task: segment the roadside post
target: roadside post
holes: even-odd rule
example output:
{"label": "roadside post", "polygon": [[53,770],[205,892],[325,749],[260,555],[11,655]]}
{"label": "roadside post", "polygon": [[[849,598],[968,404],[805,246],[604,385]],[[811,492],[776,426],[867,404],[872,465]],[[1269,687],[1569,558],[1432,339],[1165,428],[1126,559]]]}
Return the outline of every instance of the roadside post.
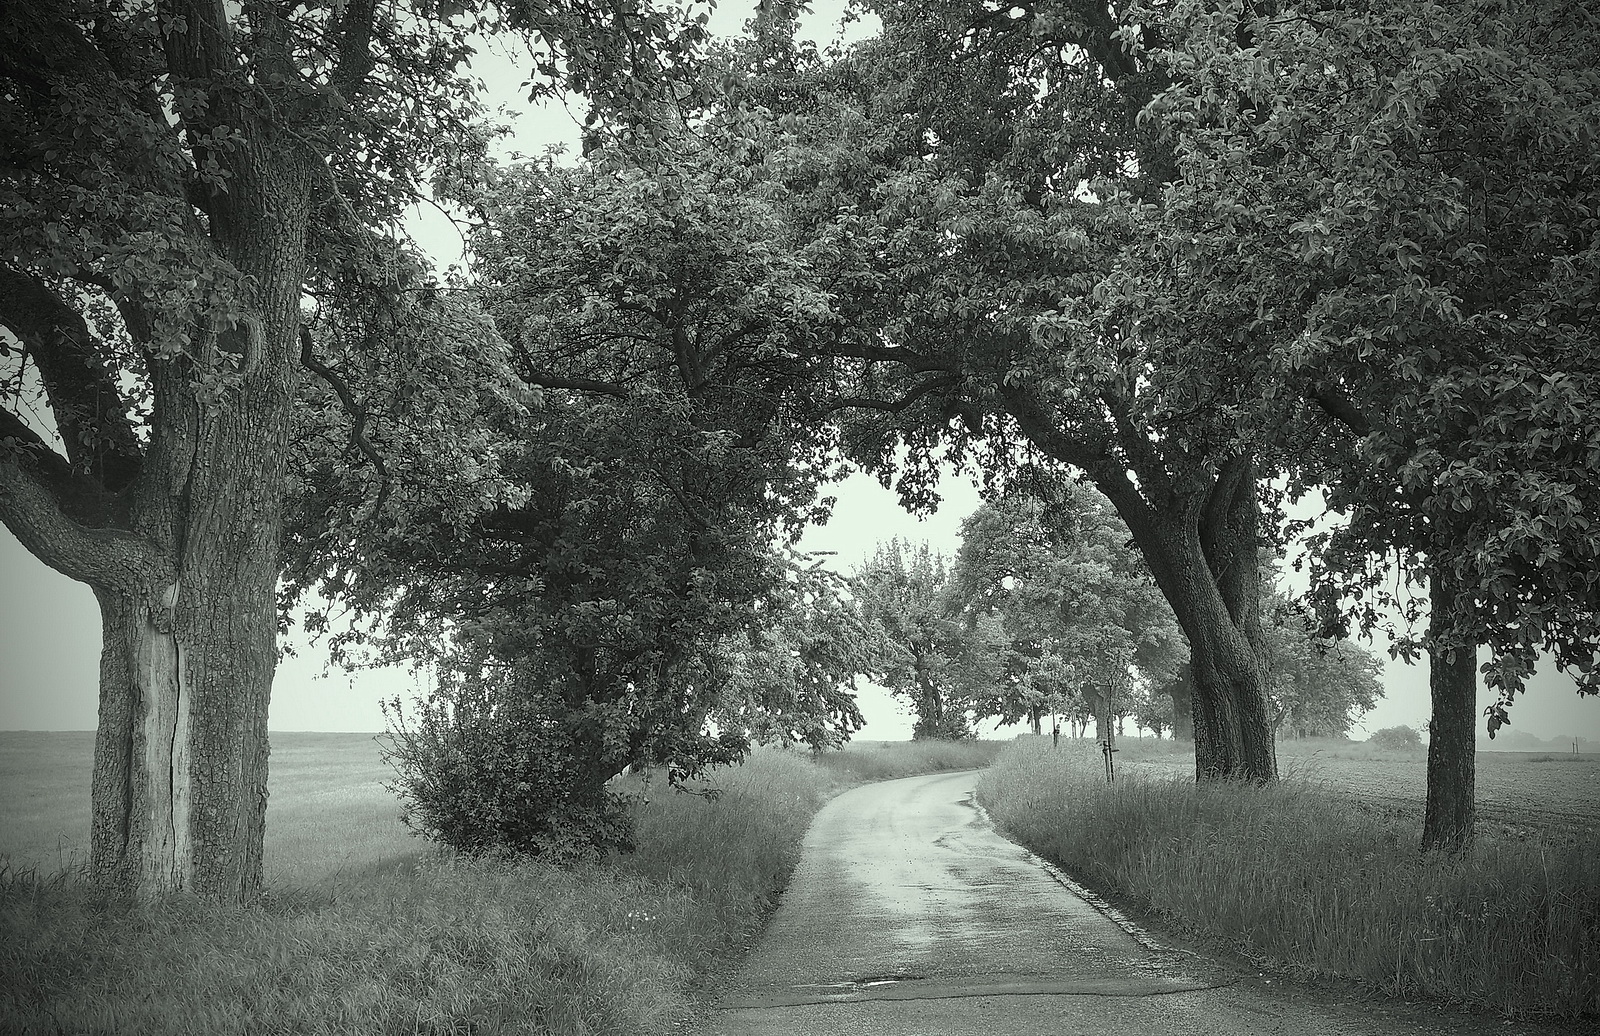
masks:
{"label": "roadside post", "polygon": [[1108,736],[1099,741],[1105,763],[1105,771],[1108,784],[1114,782],[1114,754],[1119,751],[1114,747],[1112,739]]}

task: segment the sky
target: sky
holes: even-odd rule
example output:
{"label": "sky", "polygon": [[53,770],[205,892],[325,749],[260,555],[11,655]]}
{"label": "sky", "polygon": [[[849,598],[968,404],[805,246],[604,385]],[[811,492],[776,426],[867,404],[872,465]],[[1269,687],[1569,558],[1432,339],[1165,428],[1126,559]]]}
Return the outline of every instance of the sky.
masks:
{"label": "sky", "polygon": [[[0,730],[91,730],[95,727],[100,639],[97,608],[89,589],[50,570],[26,551],[9,532],[0,529]],[[945,499],[935,514],[923,520],[903,512],[895,495],[868,476],[856,474],[827,491],[839,499],[829,524],[809,530],[799,546],[807,551],[834,551],[833,566],[846,573],[891,537],[927,542],[952,557],[959,547],[959,523],[979,505],[978,492],[965,478],[947,477],[940,488]],[[297,655],[278,666],[268,726],[277,731],[381,731],[385,724],[377,702],[395,697],[408,700],[423,690],[416,678],[402,670],[325,673],[325,651],[296,642]],[[525,78],[518,63],[507,54],[483,53],[472,67],[506,108],[516,132],[501,150],[537,154],[547,145],[564,141],[575,155],[581,109],[552,105],[529,111],[518,84]],[[1579,699],[1569,678],[1543,671],[1512,711],[1512,727],[1546,739],[1577,736],[1600,741],[1600,698]],[[1425,726],[1429,710],[1426,668],[1390,660],[1384,671],[1385,698],[1354,730],[1355,737],[1390,725]],[[865,687],[859,699],[868,724],[857,738],[896,741],[910,737],[912,718],[883,690]],[[418,212],[412,229],[419,242],[443,264],[460,258],[460,242],[448,221],[428,208]],[[800,27],[823,45],[837,38],[841,2],[818,2]],[[735,33],[754,4],[722,3],[713,19],[713,32]],[[845,38],[855,38],[872,26],[857,24]]]}

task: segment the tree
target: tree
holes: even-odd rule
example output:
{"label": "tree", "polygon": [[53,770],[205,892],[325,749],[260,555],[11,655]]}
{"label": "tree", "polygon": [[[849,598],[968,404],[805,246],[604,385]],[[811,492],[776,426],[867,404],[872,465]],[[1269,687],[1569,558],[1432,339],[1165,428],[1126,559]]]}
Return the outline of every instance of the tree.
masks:
{"label": "tree", "polygon": [[[869,644],[848,639],[855,610],[825,578],[773,553],[773,546],[827,507],[815,495],[833,468],[817,385],[826,383],[809,341],[834,320],[816,249],[794,235],[783,206],[758,190],[727,193],[743,161],[721,149],[716,133],[681,133],[623,150],[597,140],[572,168],[537,159],[508,167],[462,161],[442,185],[468,215],[472,281],[449,291],[492,321],[494,346],[458,354],[473,386],[448,409],[477,417],[478,442],[468,478],[435,477],[390,498],[391,521],[369,523],[371,489],[342,477],[326,436],[309,438],[314,486],[295,541],[296,581],[381,619],[380,648],[391,657],[443,651],[440,663],[472,673],[499,672],[495,695],[531,699],[496,711],[531,726],[529,740],[563,745],[562,779],[580,786],[551,803],[604,801],[606,781],[631,765],[665,765],[675,781],[744,752],[749,734],[836,743],[861,723],[852,698],[838,684],[871,669]],[[336,355],[367,400],[387,401],[365,436],[390,467],[433,472],[414,428],[416,400],[436,393],[399,340],[397,360],[359,362],[347,348]]]}
{"label": "tree", "polygon": [[915,546],[895,538],[878,546],[873,556],[852,574],[852,589],[866,616],[880,627],[896,651],[880,675],[886,688],[909,701],[916,713],[913,738],[949,740],[972,736],[968,712],[968,703],[954,694],[951,679],[951,659],[959,652],[960,627],[950,613],[946,593],[948,575],[946,559],[923,544]]}
{"label": "tree", "polygon": [[1364,9],[1313,5],[1295,16],[1206,14],[1195,6],[1173,21],[1178,43],[1165,55],[1177,84],[1148,114],[1175,137],[1180,173],[1139,285],[1153,319],[1209,327],[1255,300],[1247,340],[1283,381],[1278,394],[1308,404],[1285,420],[1288,465],[1348,521],[1320,538],[1314,568],[1329,627],[1378,625],[1391,563],[1429,598],[1427,634],[1434,708],[1424,845],[1456,849],[1471,838],[1477,646],[1488,645],[1487,679],[1501,693],[1488,724],[1498,728],[1542,648],[1576,676],[1581,690],[1593,688],[1600,603],[1592,573],[1600,545],[1582,514],[1593,509],[1600,447],[1592,432],[1600,385],[1595,368],[1595,239],[1590,213],[1600,189],[1592,139],[1600,103],[1590,67],[1595,25],[1550,9],[1417,2]]}
{"label": "tree", "polygon": [[1418,731],[1406,726],[1384,728],[1374,732],[1368,737],[1368,742],[1375,747],[1386,750],[1397,751],[1413,751],[1421,748],[1421,739]]}
{"label": "tree", "polygon": [[807,168],[840,227],[875,289],[852,312],[857,332],[832,345],[834,355],[856,360],[854,377],[882,417],[854,416],[845,441],[854,459],[883,470],[911,458],[900,470],[902,493],[916,500],[940,445],[999,467],[1026,453],[1083,471],[1118,509],[1178,619],[1194,658],[1197,775],[1271,780],[1276,772],[1266,701],[1255,559],[1260,527],[1256,451],[1261,378],[1209,337],[1149,334],[1107,273],[1138,230],[1143,206],[1156,202],[1173,162],[1160,138],[1137,123],[1137,113],[1166,80],[1163,71],[1125,46],[1126,38],[1160,34],[1160,18],[1120,22],[1090,3],[1033,4],[992,11],[952,3],[874,4],[885,22],[882,36],[831,66],[826,98],[789,101],[814,150]]}
{"label": "tree", "polygon": [[[431,3],[380,7],[362,0],[326,6],[77,0],[56,4],[9,4],[0,20],[5,172],[0,221],[0,322],[17,340],[0,424],[0,519],[41,560],[94,588],[102,616],[101,703],[93,785],[91,869],[99,881],[145,894],[179,888],[238,902],[259,887],[266,797],[267,704],[275,657],[273,637],[288,432],[303,346],[301,300],[332,282],[384,279],[367,261],[441,157],[482,145],[467,125],[476,108],[472,86],[459,72],[473,32],[521,31],[577,85],[599,90],[637,72],[646,83],[660,79],[654,44],[689,42],[646,7],[627,31],[611,27],[597,5],[513,7],[505,13],[438,13]],[[21,418],[21,393],[36,373],[60,442]]]}
{"label": "tree", "polygon": [[842,747],[864,723],[854,696],[857,678],[880,674],[895,650],[851,595],[848,579],[823,567],[820,559],[796,555],[787,558],[785,576],[760,603],[759,615],[751,627],[728,639],[724,650],[730,655],[730,675],[712,717],[720,726],[744,728],[755,743],[784,745],[803,743],[815,752]]}
{"label": "tree", "polygon": [[963,544],[952,566],[948,593],[969,629],[979,629],[987,619],[994,627],[987,640],[996,642],[998,630],[1005,633],[1004,679],[980,715],[994,715],[1010,722],[1027,714],[1037,731],[1040,712],[1050,706],[1066,711],[1075,699],[1097,716],[1102,738],[1113,729],[1112,718],[1132,711],[1129,692],[1145,678],[1130,671],[1147,670],[1159,677],[1183,649],[1182,636],[1142,560],[1128,544],[1128,532],[1108,502],[1094,490],[1069,482],[1054,482],[1033,471],[1030,491],[1014,491],[987,502],[962,524]]}
{"label": "tree", "polygon": [[1274,712],[1274,726],[1279,736],[1343,738],[1358,717],[1372,709],[1383,695],[1380,660],[1348,638],[1330,638],[1321,635],[1321,624],[1310,610],[1294,606],[1280,593],[1274,592],[1269,610],[1270,620],[1267,626],[1269,691]]}

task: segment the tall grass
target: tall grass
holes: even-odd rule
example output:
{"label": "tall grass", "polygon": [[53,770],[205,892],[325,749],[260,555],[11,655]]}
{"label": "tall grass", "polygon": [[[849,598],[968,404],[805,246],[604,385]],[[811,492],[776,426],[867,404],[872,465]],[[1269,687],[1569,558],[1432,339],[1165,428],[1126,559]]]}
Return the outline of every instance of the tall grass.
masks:
{"label": "tall grass", "polygon": [[1256,959],[1313,975],[1352,978],[1394,996],[1437,998],[1487,1008],[1510,1015],[1576,1017],[1600,1012],[1600,846],[1484,839],[1470,852],[1452,858],[1418,851],[1419,831],[1385,811],[1355,809],[1351,799],[1294,779],[1266,788],[1231,785],[1197,786],[1186,778],[1156,777],[1137,768],[1120,771],[1116,785],[1107,787],[1100,759],[1082,751],[1051,752],[1048,744],[1026,739],[1015,744],[979,779],[979,798],[1006,832],[1091,885],[1123,894],[1189,930],[1216,936]]}
{"label": "tall grass", "polygon": [[1009,742],[968,740],[954,741],[921,740],[917,741],[851,743],[842,750],[822,753],[814,758],[817,764],[841,780],[854,783],[885,780],[928,773],[977,769],[988,766]]}
{"label": "tall grass", "polygon": [[363,843],[366,859],[352,859],[336,833],[371,812],[364,761],[350,771],[359,787],[333,793],[341,778],[336,765],[300,790],[322,789],[309,799],[292,790],[273,803],[299,819],[288,871],[304,880],[274,882],[260,904],[228,910],[180,896],[146,907],[94,891],[72,874],[0,867],[0,1030],[7,1033],[230,1034],[550,1033],[625,1036],[683,1031],[703,1005],[700,992],[755,937],[798,860],[800,843],[815,811],[857,772],[908,771],[905,753],[888,749],[892,761],[869,761],[874,749],[854,748],[848,775],[817,764],[801,753],[761,751],[686,795],[653,782],[639,814],[640,852],[571,870],[533,862],[477,860],[428,851],[414,840],[403,854],[376,829]]}

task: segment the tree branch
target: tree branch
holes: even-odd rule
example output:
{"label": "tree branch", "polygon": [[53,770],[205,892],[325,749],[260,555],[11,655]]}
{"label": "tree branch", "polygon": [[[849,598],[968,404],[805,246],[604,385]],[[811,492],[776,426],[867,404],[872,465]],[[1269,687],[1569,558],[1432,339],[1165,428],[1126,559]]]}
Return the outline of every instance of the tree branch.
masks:
{"label": "tree branch", "polygon": [[312,334],[303,322],[299,329],[301,349],[300,360],[302,365],[323,380],[335,393],[352,419],[350,440],[370,461],[380,479],[379,491],[371,515],[376,516],[382,513],[392,487],[392,480],[384,459],[365,435],[365,426],[368,416],[366,409],[357,402],[352,391],[339,375],[315,357]]}
{"label": "tree branch", "polygon": [[95,478],[108,493],[117,493],[132,483],[142,469],[142,451],[127,414],[126,403],[82,315],[62,301],[45,283],[31,275],[0,264],[0,321],[22,341],[40,372],[57,427],[75,472]]}
{"label": "tree branch", "polygon": [[1057,461],[1075,466],[1092,474],[1111,463],[1112,457],[1104,447],[1064,433],[1057,425],[1045,405],[1032,390],[1023,386],[1001,384],[1000,396],[1007,410],[1030,441],[1048,456]]}
{"label": "tree branch", "polygon": [[521,379],[528,384],[549,389],[561,389],[610,396],[625,400],[629,398],[627,391],[618,383],[582,378],[565,378],[546,371],[532,368],[526,368],[518,372]]}
{"label": "tree branch", "polygon": [[73,487],[84,490],[83,479],[73,477],[63,458],[56,454],[12,414],[0,410],[0,520],[30,552],[52,568],[72,579],[146,600],[177,579],[174,565],[145,539],[121,529],[85,527],[62,504],[73,500]]}
{"label": "tree branch", "polygon": [[346,102],[353,103],[361,91],[363,82],[372,69],[374,63],[371,49],[376,0],[351,0],[345,6],[339,27],[338,62],[332,78],[333,85]]}
{"label": "tree branch", "polygon": [[885,400],[872,397],[853,396],[840,398],[822,410],[822,414],[829,414],[848,409],[866,409],[895,414],[901,413],[912,404],[942,386],[952,386],[956,381],[953,375],[941,372],[923,380],[896,400]]}

